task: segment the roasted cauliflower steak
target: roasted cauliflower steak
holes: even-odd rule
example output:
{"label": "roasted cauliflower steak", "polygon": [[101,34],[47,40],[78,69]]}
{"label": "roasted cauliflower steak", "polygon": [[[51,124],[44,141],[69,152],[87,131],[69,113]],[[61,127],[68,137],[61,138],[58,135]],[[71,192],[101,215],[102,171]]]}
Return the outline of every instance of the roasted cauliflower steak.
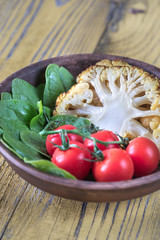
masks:
{"label": "roasted cauliflower steak", "polygon": [[138,136],[144,136],[153,140],[158,146],[160,149],[160,86],[159,79],[140,68],[128,64],[119,60],[112,61],[108,60],[102,60],[84,71],[76,78],[77,84],[73,85],[71,89],[66,93],[62,93],[57,99],[54,114],[83,116],[90,120],[94,124],[102,129],[110,130],[123,136],[132,139]]}

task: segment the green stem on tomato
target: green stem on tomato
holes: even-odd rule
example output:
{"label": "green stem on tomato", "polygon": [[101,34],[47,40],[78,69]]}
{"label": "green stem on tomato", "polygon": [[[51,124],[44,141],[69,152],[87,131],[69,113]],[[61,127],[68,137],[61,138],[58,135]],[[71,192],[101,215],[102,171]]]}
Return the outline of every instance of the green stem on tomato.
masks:
{"label": "green stem on tomato", "polygon": [[67,135],[66,130],[62,129],[61,128],[61,132],[59,133],[61,138],[63,149],[66,150],[70,147],[69,140],[68,136]]}
{"label": "green stem on tomato", "polygon": [[129,140],[128,138],[124,138],[120,136],[117,134],[120,140],[118,141],[113,141],[107,142],[99,140],[93,137],[87,135],[81,132],[77,129],[69,130],[64,129],[54,130],[50,130],[48,131],[46,130],[48,126],[46,126],[40,133],[40,135],[41,135],[60,134],[62,141],[62,146],[56,146],[58,147],[62,150],[65,150],[69,148],[70,147],[69,140],[67,134],[68,133],[70,133],[78,135],[88,139],[92,140],[94,145],[94,152],[90,153],[98,160],[92,160],[95,161],[103,161],[104,157],[103,152],[98,148],[97,143],[103,144],[103,145],[107,147],[108,145],[113,144],[117,144],[124,148],[126,148],[128,144]]}
{"label": "green stem on tomato", "polygon": [[[117,144],[121,145],[125,147],[127,146],[129,141],[128,138],[122,138],[121,136],[119,141],[113,141],[107,142],[99,140],[93,137],[86,135],[88,136],[84,135],[86,134],[80,133],[78,129],[74,129],[72,130],[64,130],[68,133],[76,134],[82,136],[83,138],[87,138],[93,141],[94,143],[94,147],[95,145],[95,143],[99,143],[102,144],[107,147],[108,145],[113,144]],[[40,133],[40,135],[58,134],[60,134],[62,131],[62,129],[58,130],[52,130],[48,131],[44,130],[47,128],[45,127]]]}

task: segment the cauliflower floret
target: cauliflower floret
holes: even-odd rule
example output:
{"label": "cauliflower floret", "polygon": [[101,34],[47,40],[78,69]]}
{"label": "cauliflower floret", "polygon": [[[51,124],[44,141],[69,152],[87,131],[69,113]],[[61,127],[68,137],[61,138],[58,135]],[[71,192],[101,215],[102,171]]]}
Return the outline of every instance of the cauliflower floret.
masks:
{"label": "cauliflower floret", "polygon": [[[80,106],[85,108],[86,105],[92,103],[93,95],[92,89],[91,91],[89,88],[89,84],[87,83],[81,83],[73,86],[67,93],[68,94],[64,93],[60,94],[56,102],[57,107],[56,110],[57,112],[61,112],[73,115],[77,114],[78,109],[77,108],[74,114],[74,109],[79,107]],[[81,114],[83,114],[82,112]]]}
{"label": "cauliflower floret", "polygon": [[117,61],[103,60],[92,66],[81,73],[76,79],[77,83],[66,93],[61,94],[58,98],[56,104],[56,108],[53,114],[68,114],[80,116],[84,116],[90,120],[93,123],[103,129],[107,129],[118,133],[123,136],[128,136],[130,139],[138,136],[145,136],[151,139],[160,147],[160,85],[158,79],[141,69],[118,60]]}

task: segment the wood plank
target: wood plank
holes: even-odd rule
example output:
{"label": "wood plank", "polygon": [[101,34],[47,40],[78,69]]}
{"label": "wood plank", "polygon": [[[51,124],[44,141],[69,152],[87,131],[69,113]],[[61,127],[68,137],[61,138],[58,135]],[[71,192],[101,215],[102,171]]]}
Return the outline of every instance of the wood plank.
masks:
{"label": "wood plank", "polygon": [[27,183],[23,180],[12,170],[11,169],[1,156],[0,161],[0,209],[0,227],[1,225],[0,232],[0,240],[3,235],[14,212],[19,202],[19,201],[23,195],[27,186]]}
{"label": "wood plank", "polygon": [[[3,238],[1,239],[22,239],[24,235],[26,240],[31,239],[107,239],[147,239],[149,240],[152,235],[157,236],[159,235],[159,213],[158,215],[159,207],[159,198],[157,193],[129,201],[113,203],[81,203],[52,196],[36,189],[29,185],[26,190],[24,195],[21,199],[14,213]],[[38,227],[38,232],[35,228],[35,222]],[[152,239],[158,239],[157,237]]]}
{"label": "wood plank", "polygon": [[[99,40],[99,39],[105,28],[105,24],[107,15],[108,3],[104,0],[100,2],[96,0],[82,1],[78,0],[78,1],[73,0],[68,2],[67,4],[60,7],[56,6],[52,0],[43,1],[39,0],[40,1],[26,1],[21,10],[21,14],[15,15],[15,22],[9,30],[5,29],[1,32],[3,36],[5,33],[5,39],[8,39],[7,43],[2,37],[3,44],[0,47],[1,67],[0,65],[1,75],[1,81],[7,76],[17,70],[33,62],[39,61],[43,59],[66,54],[78,53],[93,52]],[[101,11],[101,15],[97,14]]]}
{"label": "wood plank", "polygon": [[159,0],[152,1],[146,0],[142,1],[118,1],[113,1],[112,5],[113,13],[110,18],[107,28],[102,37],[100,42],[95,51],[96,52],[103,52],[103,53],[119,55],[129,57],[150,63],[156,66],[160,66],[159,45],[159,35],[160,21],[156,21],[160,11]]}

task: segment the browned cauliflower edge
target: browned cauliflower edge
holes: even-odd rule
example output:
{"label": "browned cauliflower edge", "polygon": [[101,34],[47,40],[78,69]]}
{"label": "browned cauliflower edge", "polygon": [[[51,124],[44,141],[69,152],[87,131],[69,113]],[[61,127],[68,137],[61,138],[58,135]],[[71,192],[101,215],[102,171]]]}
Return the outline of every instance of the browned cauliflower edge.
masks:
{"label": "browned cauliflower edge", "polygon": [[83,71],[76,79],[77,83],[66,93],[61,94],[57,99],[54,114],[83,116],[90,120],[94,124],[103,129],[107,129],[117,133],[123,136],[126,136],[132,139],[138,136],[144,136],[153,140],[158,146],[160,149],[160,83],[159,79],[140,68],[131,65],[119,60],[115,61],[103,60],[99,62]]}

